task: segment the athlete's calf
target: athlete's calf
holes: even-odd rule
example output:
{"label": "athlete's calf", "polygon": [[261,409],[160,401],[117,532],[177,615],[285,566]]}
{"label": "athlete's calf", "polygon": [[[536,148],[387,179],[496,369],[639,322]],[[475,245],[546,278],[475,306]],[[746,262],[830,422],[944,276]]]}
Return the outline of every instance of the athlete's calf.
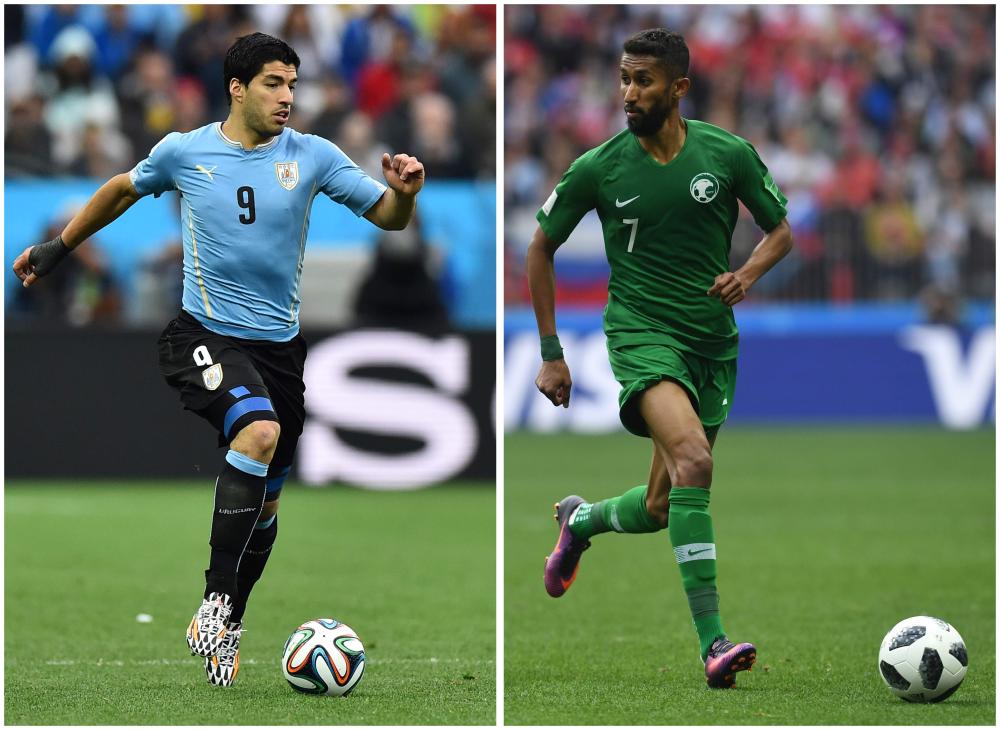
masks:
{"label": "athlete's calf", "polygon": [[[210,543],[212,549],[209,568],[206,572],[205,598],[212,593],[223,593],[233,598],[237,594],[236,577],[240,559],[260,517],[265,496],[268,464],[274,452],[280,432],[277,420],[257,420],[245,425],[233,440],[226,458],[226,463],[216,483],[215,502]],[[261,417],[276,418],[273,412],[261,411]]]}

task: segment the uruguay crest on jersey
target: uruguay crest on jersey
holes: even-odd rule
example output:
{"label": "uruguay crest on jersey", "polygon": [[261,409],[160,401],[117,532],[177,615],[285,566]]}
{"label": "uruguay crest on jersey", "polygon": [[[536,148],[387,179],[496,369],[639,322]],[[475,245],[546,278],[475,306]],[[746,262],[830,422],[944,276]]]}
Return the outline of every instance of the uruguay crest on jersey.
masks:
{"label": "uruguay crest on jersey", "polygon": [[288,190],[292,190],[297,184],[299,180],[299,172],[297,162],[281,162],[275,163],[275,169],[277,178],[282,187]]}

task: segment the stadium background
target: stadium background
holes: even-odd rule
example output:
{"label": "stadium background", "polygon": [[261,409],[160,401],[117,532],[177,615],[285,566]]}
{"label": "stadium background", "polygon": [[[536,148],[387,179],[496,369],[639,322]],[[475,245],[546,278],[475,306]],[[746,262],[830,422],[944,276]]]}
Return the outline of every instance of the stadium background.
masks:
{"label": "stadium background", "polygon": [[[495,713],[495,220],[495,6],[135,5],[5,6],[5,525],[4,718],[13,724],[493,724]],[[294,46],[302,61],[290,125],[331,139],[378,179],[383,151],[415,153],[428,171],[415,222],[406,232],[384,234],[322,197],[314,204],[301,289],[303,333],[309,343],[306,430],[282,500],[280,536],[248,610],[238,683],[228,692],[212,692],[198,658],[190,657],[180,638],[201,595],[214,481],[224,456],[209,425],[185,411],[158,374],[155,339],[179,306],[181,279],[176,193],[142,200],[29,291],[19,286],[9,266],[24,247],[49,239],[106,178],[133,167],[162,136],[226,118],[221,62],[233,39],[256,29],[278,35]],[[338,618],[357,630],[367,649],[366,677],[347,701],[311,701],[288,688],[279,671],[282,644],[298,623],[321,616]],[[37,651],[37,625],[58,625],[71,615],[75,639]]]}
{"label": "stadium background", "polygon": [[[681,113],[729,129],[753,143],[786,196],[796,247],[735,310],[744,349],[731,420],[940,422],[961,429],[994,422],[995,172],[995,13],[992,6],[756,6],[554,6],[509,6],[505,16],[505,267],[506,345],[505,412],[507,428],[617,430],[616,386],[606,365],[578,368],[574,411],[557,412],[533,394],[535,349],[523,261],[539,207],[573,159],[624,128],[615,69],[623,40],[636,28],[660,26],[683,28],[691,53],[692,87]],[[556,255],[560,332],[588,363],[601,360],[600,310],[606,301],[607,266],[599,222],[592,211]],[[736,266],[745,260],[762,235],[742,205],[730,257]]]}
{"label": "stadium background", "polygon": [[[995,8],[991,6],[512,5],[504,14],[505,486],[505,718],[508,724],[992,724],[995,720]],[[704,690],[688,612],[665,534],[596,537],[569,595],[553,602],[542,590],[542,561],[556,537],[551,504],[571,493],[594,500],[619,494],[648,478],[649,445],[623,432],[601,326],[608,272],[599,220],[590,212],[555,256],[558,330],[575,383],[570,408],[554,408],[533,386],[540,358],[523,265],[538,209],[574,158],[625,128],[617,68],[623,40],[639,29],[664,26],[683,33],[691,51],[691,91],[681,103],[681,114],[718,125],[751,140],[786,196],[796,247],[735,309],[741,344],[735,401],[716,448],[712,509],[719,549],[720,592],[729,636],[758,644],[758,667],[724,698]],[[906,706],[885,692],[875,659],[882,636],[897,620],[916,614],[941,615],[956,626],[977,658],[960,693],[937,708]],[[734,268],[742,264],[762,235],[742,206],[730,256]]]}
{"label": "stadium background", "polygon": [[[295,130],[327,136],[378,180],[382,151],[407,151],[424,161],[429,181],[421,195],[417,224],[404,232],[385,233],[322,198],[314,205],[301,286],[303,328],[313,347],[328,353],[325,369],[311,367],[310,414],[300,467],[313,485],[339,479],[373,487],[415,487],[458,476],[493,479],[495,442],[491,415],[493,343],[495,312],[495,6],[112,5],[102,6],[6,5],[5,11],[5,304],[9,383],[70,357],[84,382],[157,395],[143,429],[135,429],[128,398],[107,398],[104,436],[121,446],[122,457],[113,464],[99,456],[92,443],[72,437],[72,423],[58,413],[80,413],[79,389],[57,376],[31,422],[7,436],[7,475],[185,475],[214,454],[204,432],[176,410],[173,395],[160,384],[151,355],[154,337],[180,306],[181,250],[176,194],[146,199],[88,242],[42,286],[27,291],[18,285],[9,265],[25,246],[51,238],[104,180],[135,165],[167,132],[191,130],[227,115],[221,66],[226,50],[236,36],[259,30],[286,38],[302,59],[291,124]],[[348,378],[358,385],[385,382],[384,397],[397,408],[349,403],[332,392]],[[359,327],[397,328],[395,339],[365,340],[365,355],[344,358],[338,337]],[[146,457],[139,441],[151,439],[193,448],[194,459]],[[48,437],[68,444],[60,464],[42,458],[39,447]],[[7,412],[29,407],[30,392],[7,385]],[[117,354],[112,360],[96,356],[104,348]]]}

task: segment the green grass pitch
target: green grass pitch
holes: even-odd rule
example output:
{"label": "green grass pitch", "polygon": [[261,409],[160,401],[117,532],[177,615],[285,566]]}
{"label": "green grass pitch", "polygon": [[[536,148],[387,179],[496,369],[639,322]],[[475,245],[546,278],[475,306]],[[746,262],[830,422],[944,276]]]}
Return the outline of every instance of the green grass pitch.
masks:
{"label": "green grass pitch", "polygon": [[[755,642],[759,659],[752,673],[740,673],[736,690],[714,691],[706,687],[695,634],[667,534],[597,536],[583,557],[576,583],[561,599],[548,598],[542,583],[543,559],[556,541],[552,502],[574,492],[592,500],[617,495],[646,480],[650,442],[626,435],[606,436],[508,434],[505,441],[505,590],[504,721],[512,725],[789,725],[910,725],[995,724],[995,430],[955,433],[929,428],[733,428],[723,430],[716,445],[712,506],[724,624],[732,639]],[[970,665],[962,688],[942,704],[908,705],[890,694],[877,672],[877,653],[884,634],[900,619],[925,613],[952,622],[967,643]]]}
{"label": "green grass pitch", "polygon": [[[495,492],[491,485],[451,484],[413,492],[369,492],[347,488],[311,489],[290,483],[282,497],[279,537],[266,570],[249,603],[238,680],[231,689],[214,688],[207,684],[200,659],[188,654],[183,632],[201,599],[213,493],[211,479],[201,483],[34,483],[7,481],[5,509],[5,720],[7,724],[133,724],[290,725],[495,724]],[[346,698],[306,696],[293,691],[279,672],[284,640],[302,621],[322,617],[334,617],[354,627],[366,645],[368,664],[359,686]],[[154,617],[151,623],[136,622],[142,612]]]}

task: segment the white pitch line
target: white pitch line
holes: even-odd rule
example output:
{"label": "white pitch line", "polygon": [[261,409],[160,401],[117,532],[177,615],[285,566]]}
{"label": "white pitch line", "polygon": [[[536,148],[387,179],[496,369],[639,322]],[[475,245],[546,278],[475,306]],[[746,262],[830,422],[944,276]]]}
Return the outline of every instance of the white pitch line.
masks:
{"label": "white pitch line", "polygon": [[[166,658],[154,659],[104,660],[106,659],[90,660],[56,659],[46,660],[45,664],[51,666],[112,666],[116,667],[133,666],[165,666],[188,665],[200,663],[200,658],[193,657],[185,659],[170,659]],[[367,658],[366,663],[373,665],[404,664],[470,664],[475,665],[482,664],[493,665],[493,659],[431,658],[387,658],[383,659]],[[263,664],[280,664],[280,660],[272,662],[265,662],[250,658],[240,662],[252,665]]]}

